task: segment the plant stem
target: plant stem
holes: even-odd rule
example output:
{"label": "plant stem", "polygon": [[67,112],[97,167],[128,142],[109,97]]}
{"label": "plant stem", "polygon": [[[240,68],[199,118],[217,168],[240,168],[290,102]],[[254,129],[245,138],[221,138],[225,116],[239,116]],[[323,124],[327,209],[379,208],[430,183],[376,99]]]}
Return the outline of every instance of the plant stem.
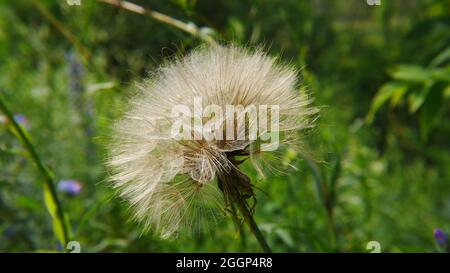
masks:
{"label": "plant stem", "polygon": [[209,44],[213,45],[217,44],[214,39],[210,36],[202,32],[198,27],[193,24],[189,24],[154,10],[146,9],[143,7],[128,1],[116,0],[96,0],[119,8],[120,8],[139,14],[148,16],[159,22],[172,26],[192,35],[201,39]]}
{"label": "plant stem", "polygon": [[4,102],[0,94],[0,109],[6,116],[16,131],[25,148],[29,153],[32,159],[45,179],[45,185],[49,190],[50,195],[56,207],[56,216],[61,224],[63,240],[64,248],[68,241],[69,241],[68,228],[65,221],[64,212],[62,205],[58,198],[53,179],[51,174],[49,170],[45,167],[36,151],[27,134],[23,130],[21,126],[16,122],[12,113],[7,107]]}
{"label": "plant stem", "polygon": [[31,3],[44,18],[49,21],[51,25],[57,29],[68,41],[74,45],[74,46],[79,52],[83,58],[83,61],[88,61],[91,59],[91,55],[89,51],[83,46],[75,35],[71,32],[47,10],[45,6],[38,1],[36,0],[32,0]]}
{"label": "plant stem", "polygon": [[255,221],[248,207],[248,205],[246,201],[240,195],[240,199],[241,199],[238,203],[239,208],[249,226],[250,230],[253,234],[262,248],[266,253],[270,253],[272,252],[263,235]]}
{"label": "plant stem", "polygon": [[312,172],[312,176],[315,183],[316,188],[319,199],[323,206],[325,215],[325,221],[330,237],[331,244],[334,249],[336,246],[336,234],[334,221],[333,216],[333,210],[329,192],[323,175],[318,165],[306,154],[302,154],[302,156],[306,161]]}
{"label": "plant stem", "polygon": [[[251,196],[255,196],[251,188],[250,180],[245,174],[241,172],[236,168],[231,171],[225,175],[220,175],[218,179],[219,181],[219,187],[222,191],[224,195],[226,202],[231,202],[235,203],[238,207],[245,220],[249,226],[250,230],[253,234],[257,240],[264,252],[268,253],[272,252],[263,235],[255,221],[247,203],[246,197]],[[233,215],[233,216],[237,217],[237,215]],[[242,190],[244,193],[243,195]]]}

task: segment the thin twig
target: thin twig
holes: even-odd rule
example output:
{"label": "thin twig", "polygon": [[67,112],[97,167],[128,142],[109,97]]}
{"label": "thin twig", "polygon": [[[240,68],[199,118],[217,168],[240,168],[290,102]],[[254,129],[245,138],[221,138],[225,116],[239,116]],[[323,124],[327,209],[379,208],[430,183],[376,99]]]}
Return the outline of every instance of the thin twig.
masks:
{"label": "thin twig", "polygon": [[128,1],[116,0],[96,0],[99,2],[105,3],[110,5],[130,11],[139,14],[148,16],[159,22],[175,27],[183,31],[201,39],[209,44],[214,45],[218,44],[213,38],[207,34],[202,32],[196,25],[186,23],[174,18],[154,10],[148,9]]}
{"label": "thin twig", "polygon": [[91,56],[90,52],[80,43],[77,37],[66,28],[65,28],[63,24],[56,19],[42,4],[35,0],[32,0],[31,3],[41,15],[45,17],[55,29],[57,29],[68,41],[74,45],[74,46],[79,52],[84,59],[84,61],[88,62],[90,60]]}

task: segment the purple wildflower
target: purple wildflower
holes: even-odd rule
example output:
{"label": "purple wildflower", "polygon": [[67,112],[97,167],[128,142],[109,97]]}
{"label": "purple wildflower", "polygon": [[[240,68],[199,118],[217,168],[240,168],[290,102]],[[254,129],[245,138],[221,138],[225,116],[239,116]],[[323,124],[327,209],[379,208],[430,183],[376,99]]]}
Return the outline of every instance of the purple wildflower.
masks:
{"label": "purple wildflower", "polygon": [[[24,115],[20,114],[14,114],[14,120],[21,126],[27,130],[29,130],[30,127],[27,119]],[[5,124],[9,123],[8,122],[8,118],[6,116],[2,115],[0,117],[0,123]]]}
{"label": "purple wildflower", "polygon": [[60,180],[58,183],[58,191],[66,193],[71,196],[73,196],[78,195],[81,191],[82,187],[81,183],[75,180]]}
{"label": "purple wildflower", "polygon": [[14,114],[14,120],[20,125],[27,130],[29,130],[29,126],[30,127],[27,119],[24,115],[20,114]]}
{"label": "purple wildflower", "polygon": [[435,228],[433,233],[436,241],[440,246],[442,246],[446,245],[446,236],[444,232],[438,228]]}

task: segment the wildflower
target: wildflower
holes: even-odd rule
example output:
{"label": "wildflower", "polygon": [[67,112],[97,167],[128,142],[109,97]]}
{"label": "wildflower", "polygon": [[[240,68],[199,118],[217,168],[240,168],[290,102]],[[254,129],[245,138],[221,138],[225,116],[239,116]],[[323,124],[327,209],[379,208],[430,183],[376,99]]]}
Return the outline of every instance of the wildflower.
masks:
{"label": "wildflower", "polygon": [[447,241],[446,236],[444,232],[438,228],[435,228],[433,233],[434,235],[434,237],[439,246],[443,247],[445,246]]}
{"label": "wildflower", "polygon": [[[265,162],[262,154],[276,154],[270,147],[262,148],[271,137],[280,138],[276,145],[280,152],[285,146],[294,147],[299,141],[298,131],[312,126],[313,117],[318,110],[309,106],[311,99],[305,95],[299,95],[296,70],[289,66],[278,63],[276,59],[268,56],[259,50],[252,52],[234,46],[216,47],[195,49],[191,54],[161,67],[148,79],[138,85],[138,94],[132,98],[123,118],[115,124],[108,163],[113,173],[110,180],[133,209],[135,218],[144,224],[146,229],[151,228],[163,237],[174,235],[183,227],[193,231],[207,227],[223,214],[223,208],[236,218],[235,210],[250,210],[246,199],[254,198],[254,187],[250,180],[237,166],[248,158],[262,177],[265,170],[275,162]],[[204,133],[208,123],[212,121],[211,115],[195,115],[196,109],[204,109],[210,105],[218,106],[219,110],[229,106],[254,107],[268,106],[267,115],[261,119],[258,115],[251,116],[246,112],[229,115],[215,121],[207,132],[222,133],[230,130],[235,138],[221,138],[204,139],[199,131]],[[195,125],[181,138],[173,132],[174,124],[180,121],[180,117],[174,114],[174,109],[181,105],[185,105],[194,110],[194,114],[181,121],[182,125]],[[256,138],[248,138],[252,125],[274,120],[278,120],[276,125],[256,131]],[[272,109],[277,109],[277,117],[273,114]],[[246,219],[252,216],[243,212]]]}
{"label": "wildflower", "polygon": [[78,60],[76,54],[72,52],[65,54],[65,58],[68,64],[69,87],[70,95],[71,95],[71,99],[75,101],[81,99],[79,98],[82,94],[83,90],[83,83],[82,83],[84,72],[83,66],[81,64]]}
{"label": "wildflower", "polygon": [[31,129],[30,128],[27,118],[24,115],[20,114],[14,114],[14,120],[20,125],[27,130]]}
{"label": "wildflower", "polygon": [[[13,116],[15,121],[21,126],[27,130],[31,129],[30,128],[27,118],[24,115],[20,114],[14,114]],[[5,124],[9,123],[8,122],[8,118],[6,116],[2,115],[0,115],[0,123]]]}
{"label": "wildflower", "polygon": [[66,193],[71,196],[73,196],[77,195],[81,192],[82,186],[80,182],[73,180],[60,180],[58,183],[57,187],[58,191],[65,193]]}

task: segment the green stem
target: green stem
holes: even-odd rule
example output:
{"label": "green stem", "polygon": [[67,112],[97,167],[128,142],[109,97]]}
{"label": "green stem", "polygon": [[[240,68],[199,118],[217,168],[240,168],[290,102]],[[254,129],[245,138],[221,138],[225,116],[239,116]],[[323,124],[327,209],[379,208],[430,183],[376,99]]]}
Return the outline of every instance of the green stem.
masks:
{"label": "green stem", "polygon": [[36,0],[32,0],[31,3],[44,18],[49,21],[51,25],[57,29],[69,42],[73,44],[76,49],[80,53],[83,58],[83,61],[88,61],[91,59],[91,55],[89,51],[84,47],[83,46],[75,35],[66,28],[65,28],[63,24],[54,17],[43,4]]}
{"label": "green stem", "polygon": [[32,159],[45,179],[45,185],[49,190],[51,197],[54,201],[56,208],[56,216],[59,220],[62,226],[63,236],[63,241],[64,247],[69,240],[68,231],[61,202],[59,200],[57,194],[52,176],[49,170],[45,166],[36,151],[27,134],[23,131],[22,127],[17,124],[11,111],[7,107],[4,102],[0,95],[0,109],[6,116],[16,131],[25,148],[29,153]]}
{"label": "green stem", "polygon": [[[253,234],[262,248],[267,254],[272,252],[263,235],[255,221],[252,214],[246,201],[246,196],[254,196],[253,190],[251,188],[250,180],[245,174],[241,172],[237,169],[233,169],[229,174],[219,176],[219,187],[222,191],[224,195],[226,202],[231,202],[235,203],[249,226],[250,230]],[[244,197],[244,193],[246,193]],[[238,216],[234,215],[236,217]]]}
{"label": "green stem", "polygon": [[321,171],[319,167],[310,157],[303,153],[302,156],[306,161],[312,171],[312,176],[315,183],[317,192],[320,200],[323,206],[325,215],[325,223],[329,233],[332,246],[335,248],[336,246],[336,234],[333,216],[332,206],[329,192]]}
{"label": "green stem", "polygon": [[253,234],[262,248],[266,253],[270,253],[272,252],[263,235],[255,221],[248,207],[248,205],[246,201],[240,195],[240,200],[241,201],[237,202],[240,210],[249,226],[250,230]]}

